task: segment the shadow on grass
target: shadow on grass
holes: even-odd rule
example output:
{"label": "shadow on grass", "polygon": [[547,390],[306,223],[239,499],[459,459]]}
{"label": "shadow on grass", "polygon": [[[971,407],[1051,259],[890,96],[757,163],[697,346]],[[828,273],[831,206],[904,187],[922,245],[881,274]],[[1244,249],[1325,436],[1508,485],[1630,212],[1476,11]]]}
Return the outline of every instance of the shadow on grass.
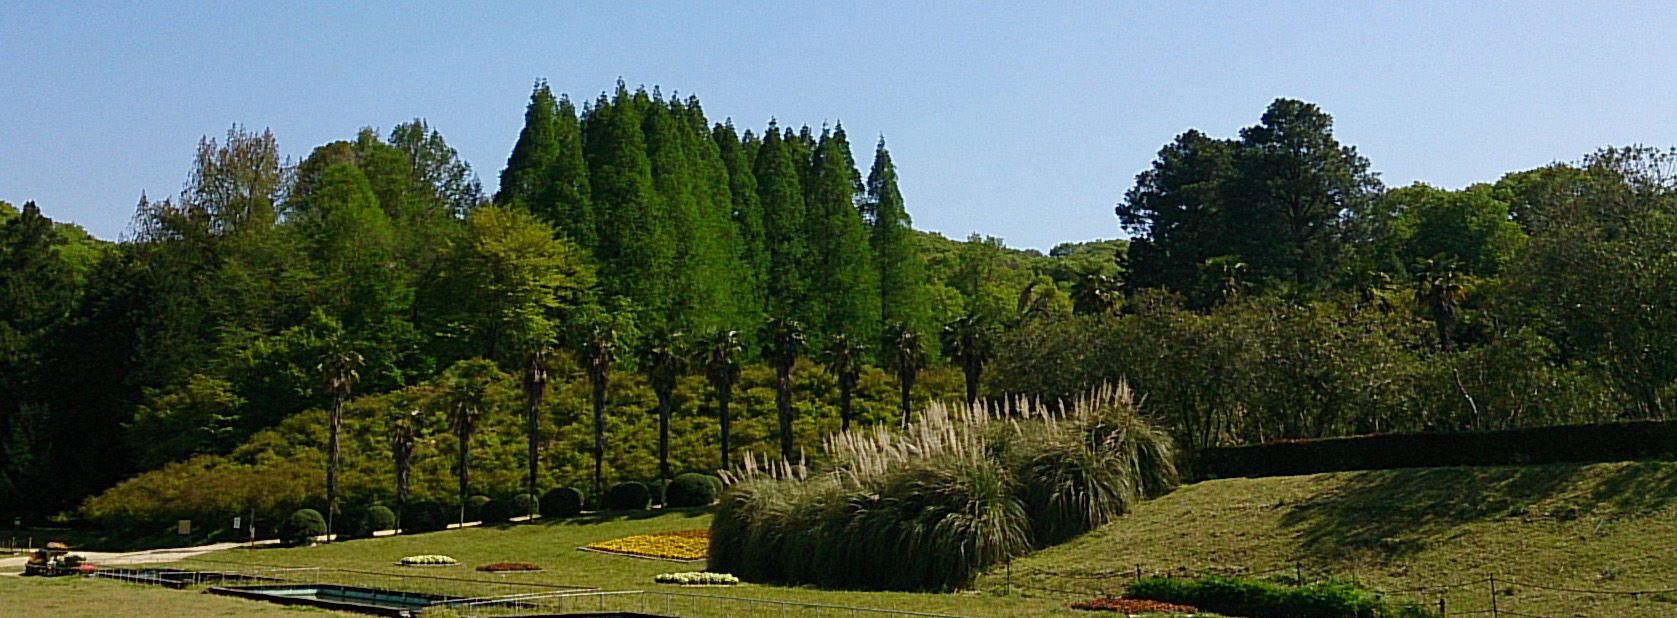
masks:
{"label": "shadow on grass", "polygon": [[1419,553],[1461,525],[1519,514],[1569,486],[1580,465],[1554,465],[1530,467],[1464,468],[1434,468],[1358,472],[1336,488],[1293,506],[1282,518],[1282,527],[1299,530],[1300,552],[1306,557],[1331,561],[1366,557],[1389,560]]}

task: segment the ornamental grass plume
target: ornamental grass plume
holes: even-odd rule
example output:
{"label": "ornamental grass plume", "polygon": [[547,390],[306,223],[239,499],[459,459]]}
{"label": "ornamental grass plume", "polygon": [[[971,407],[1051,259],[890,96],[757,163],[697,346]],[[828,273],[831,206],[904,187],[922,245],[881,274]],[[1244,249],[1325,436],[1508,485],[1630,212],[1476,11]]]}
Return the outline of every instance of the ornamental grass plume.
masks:
{"label": "ornamental grass plume", "polygon": [[727,473],[730,482],[712,524],[708,570],[733,573],[746,580],[829,587],[902,590],[947,590],[968,586],[983,569],[1036,548],[1058,543],[1112,520],[1143,499],[1167,492],[1177,484],[1170,437],[1143,421],[1127,387],[1121,384],[1097,390],[1064,407],[1020,401],[1015,414],[984,406],[932,404],[918,422],[899,433],[883,426],[854,429],[828,437],[822,466],[746,458],[743,467]]}

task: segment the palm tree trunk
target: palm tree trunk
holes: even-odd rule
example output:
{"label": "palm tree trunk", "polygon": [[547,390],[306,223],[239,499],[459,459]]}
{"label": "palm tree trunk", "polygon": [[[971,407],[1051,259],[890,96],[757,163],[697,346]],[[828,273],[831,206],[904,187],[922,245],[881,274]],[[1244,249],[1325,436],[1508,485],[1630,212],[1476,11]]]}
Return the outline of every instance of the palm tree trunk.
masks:
{"label": "palm tree trunk", "polygon": [[730,450],[731,420],[729,414],[729,404],[731,396],[731,388],[724,388],[719,390],[718,397],[721,432],[721,460],[719,469],[724,470],[728,469]]}
{"label": "palm tree trunk", "polygon": [[778,380],[777,389],[777,410],[778,414],[781,452],[783,459],[792,462],[793,450],[791,396],[790,364],[777,367]]}
{"label": "palm tree trunk", "polygon": [[[526,424],[528,443],[527,464],[527,493],[532,497],[531,504],[535,503],[534,499],[537,495],[537,482],[539,463],[539,428],[540,410],[545,390],[545,376],[539,364],[539,357],[533,357],[527,384],[528,406]],[[525,515],[535,515],[531,512]]]}
{"label": "palm tree trunk", "polygon": [[841,402],[841,430],[848,431],[851,421],[851,408],[852,386],[848,384],[841,384],[840,388]]}
{"label": "palm tree trunk", "polygon": [[469,494],[469,444],[471,432],[469,429],[460,431],[460,440],[457,465],[459,490],[459,523],[464,524],[466,520],[466,511]]}
{"label": "palm tree trunk", "polygon": [[598,501],[602,495],[604,443],[604,415],[606,376],[603,372],[591,372],[592,390],[592,402],[594,413],[593,431],[594,435],[593,455],[594,459],[593,480],[594,497]]}
{"label": "palm tree trunk", "polygon": [[672,393],[659,388],[658,397],[659,428],[658,449],[660,479],[667,482],[671,479],[669,464],[669,434]]}
{"label": "palm tree trunk", "polygon": [[327,511],[326,520],[328,531],[328,539],[331,539],[337,507],[337,496],[338,490],[337,481],[338,471],[340,464],[340,438],[342,419],[342,397],[334,392],[329,421],[328,458],[326,475]]}

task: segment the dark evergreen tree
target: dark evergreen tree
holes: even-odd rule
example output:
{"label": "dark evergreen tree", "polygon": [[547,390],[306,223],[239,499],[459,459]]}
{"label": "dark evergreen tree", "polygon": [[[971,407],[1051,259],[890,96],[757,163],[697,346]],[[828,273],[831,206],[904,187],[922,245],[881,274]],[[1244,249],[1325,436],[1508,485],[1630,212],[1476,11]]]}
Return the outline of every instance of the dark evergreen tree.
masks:
{"label": "dark evergreen tree", "polygon": [[768,255],[767,286],[768,297],[767,308],[769,314],[789,317],[808,324],[814,323],[809,279],[813,270],[811,250],[808,244],[804,195],[798,171],[803,164],[780,130],[771,122],[755,159],[754,174],[764,222],[764,237]]}
{"label": "dark evergreen tree", "polygon": [[881,301],[881,324],[904,323],[923,333],[930,329],[932,316],[925,262],[897,185],[897,172],[882,137],[876,147],[875,158],[867,180],[863,214],[870,227],[870,240],[878,272]]}
{"label": "dark evergreen tree", "polygon": [[643,314],[652,330],[668,325],[677,292],[676,237],[653,181],[653,175],[645,144],[642,121],[653,105],[644,91],[631,94],[620,81],[612,100],[602,95],[584,117],[584,150],[589,168],[590,185],[599,223],[599,237],[595,255],[600,266],[600,282],[605,297],[627,299]]}
{"label": "dark evergreen tree", "polygon": [[846,333],[865,341],[877,340],[879,333],[880,300],[879,273],[869,245],[868,234],[857,207],[862,187],[843,129],[839,127],[830,132],[823,132],[810,166],[805,202],[807,210],[804,233],[809,243],[812,269],[808,271],[810,301],[817,314],[809,328],[812,335],[821,341],[835,333]]}
{"label": "dark evergreen tree", "polygon": [[1233,253],[1236,249],[1223,206],[1225,187],[1232,177],[1235,145],[1232,141],[1213,139],[1195,130],[1189,130],[1161,149],[1151,168],[1137,176],[1134,184],[1116,210],[1122,227],[1132,238],[1128,251],[1128,270],[1125,284],[1133,288],[1160,287],[1187,294],[1199,288],[1200,268],[1208,259]]}
{"label": "dark evergreen tree", "polygon": [[730,122],[715,126],[713,137],[728,176],[731,216],[739,242],[739,258],[741,262],[742,287],[740,307],[742,322],[755,321],[766,312],[770,275],[770,257],[766,239],[765,216],[758,195],[758,188],[750,154],[760,143],[749,130],[742,136],[737,135]]}

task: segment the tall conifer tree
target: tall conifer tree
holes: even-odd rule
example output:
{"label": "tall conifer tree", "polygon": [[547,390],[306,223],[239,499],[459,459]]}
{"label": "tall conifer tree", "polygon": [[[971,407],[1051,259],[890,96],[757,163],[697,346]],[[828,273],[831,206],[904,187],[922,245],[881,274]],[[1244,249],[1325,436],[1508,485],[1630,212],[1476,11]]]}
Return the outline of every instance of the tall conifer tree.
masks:
{"label": "tall conifer tree", "polygon": [[726,171],[731,205],[730,215],[739,241],[743,278],[741,282],[743,297],[741,311],[751,316],[747,321],[755,322],[766,310],[770,258],[766,244],[764,214],[757,193],[757,182],[752,170],[749,148],[755,148],[758,144],[756,138],[748,130],[743,138],[737,135],[731,122],[717,125],[712,134]]}
{"label": "tall conifer tree", "polygon": [[808,303],[810,256],[805,227],[805,204],[799,169],[803,165],[798,152],[771,120],[755,161],[754,170],[758,197],[764,216],[765,243],[768,255],[768,270],[767,285],[769,314],[795,319],[806,324],[814,324]]}
{"label": "tall conifer tree", "polygon": [[812,256],[809,279],[812,305],[819,313],[812,329],[815,340],[824,340],[834,334],[844,333],[863,341],[876,341],[880,331],[879,317],[881,313],[879,277],[869,244],[868,234],[856,205],[862,187],[842,126],[832,131],[824,131],[812,159],[806,187],[807,216],[805,230]]}
{"label": "tall conifer tree", "polygon": [[881,301],[881,324],[905,323],[918,332],[930,332],[932,319],[925,263],[920,251],[897,184],[897,173],[882,136],[877,145],[874,162],[866,183],[867,196],[864,206],[864,215],[870,225],[870,239],[879,274]]}
{"label": "tall conifer tree", "polygon": [[600,284],[607,296],[625,298],[647,316],[649,329],[667,325],[675,289],[675,239],[654,186],[651,163],[648,159],[641,121],[652,103],[644,91],[631,95],[621,81],[612,99],[602,95],[584,117],[584,149],[590,173],[590,184],[599,219],[596,253],[600,267]]}

